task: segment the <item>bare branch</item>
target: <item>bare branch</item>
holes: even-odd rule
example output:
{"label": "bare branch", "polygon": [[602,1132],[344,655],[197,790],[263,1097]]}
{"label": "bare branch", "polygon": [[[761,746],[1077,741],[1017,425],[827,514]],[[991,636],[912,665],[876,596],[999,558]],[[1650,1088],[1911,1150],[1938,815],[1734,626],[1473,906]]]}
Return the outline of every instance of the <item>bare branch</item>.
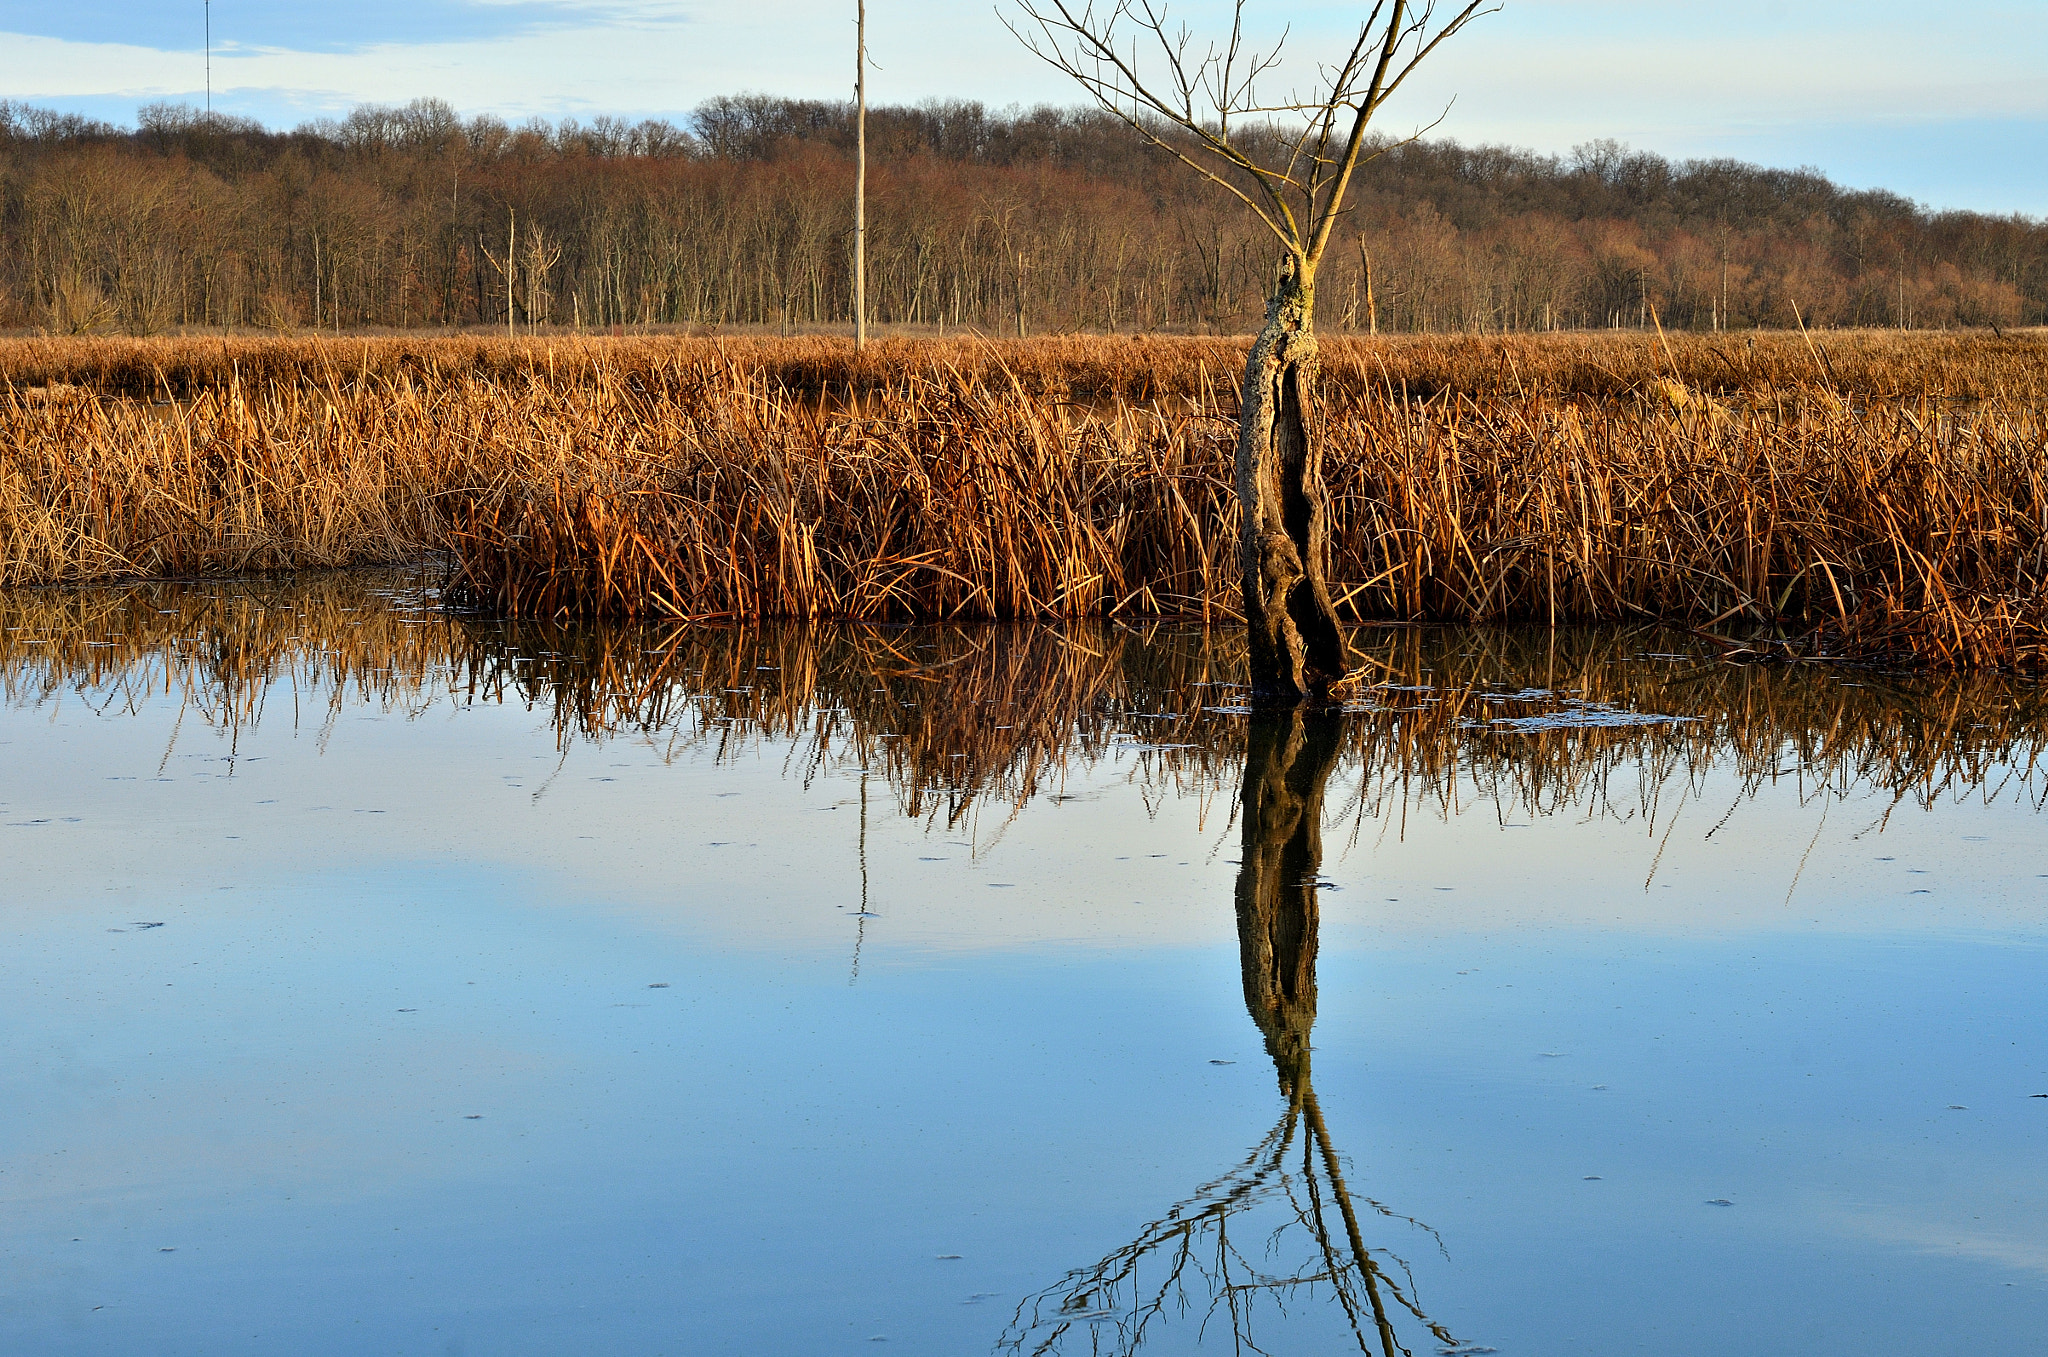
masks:
{"label": "bare branch", "polygon": [[[1238,199],[1262,221],[1288,253],[1312,270],[1326,249],[1358,166],[1389,149],[1385,144],[1367,150],[1366,130],[1383,105],[1444,41],[1499,5],[1473,0],[1441,20],[1436,0],[1375,0],[1346,50],[1335,64],[1317,64],[1315,87],[1271,98],[1262,87],[1280,71],[1290,28],[1269,45],[1254,46],[1248,28],[1249,0],[1234,0],[1228,29],[1219,42],[1201,46],[1187,25],[1173,22],[1168,0],[1009,0],[1019,19],[999,16],[1029,51],[1071,78],[1099,105],[1156,147]],[[1294,131],[1283,133],[1277,123],[1301,120]],[[1339,131],[1340,110],[1349,126]]]}
{"label": "bare branch", "polygon": [[[1395,0],[1385,28],[1385,40],[1366,100],[1355,107],[1355,117],[1341,167],[1330,186],[1329,207],[1312,227],[1313,239],[1306,254],[1312,268],[1326,249],[1358,160],[1367,128],[1374,113],[1415,68],[1444,41],[1485,11],[1485,0],[1473,0],[1430,39],[1425,29],[1434,11],[1434,2],[1425,4],[1414,23],[1404,28],[1402,22],[1405,6],[1403,0]],[[1400,47],[1412,34],[1421,45],[1389,83],[1386,74],[1397,58]]]}

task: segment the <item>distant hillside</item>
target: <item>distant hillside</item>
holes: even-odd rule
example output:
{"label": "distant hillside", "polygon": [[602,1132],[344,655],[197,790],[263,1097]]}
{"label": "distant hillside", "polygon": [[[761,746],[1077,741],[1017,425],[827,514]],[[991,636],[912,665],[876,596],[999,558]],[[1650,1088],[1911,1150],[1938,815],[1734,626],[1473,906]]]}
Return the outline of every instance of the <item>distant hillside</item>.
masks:
{"label": "distant hillside", "polygon": [[[744,95],[708,101],[683,125],[603,119],[510,127],[427,99],[282,132],[180,106],[150,106],[133,130],[0,102],[0,327],[153,332],[184,325],[392,327],[504,324],[509,303],[519,324],[824,324],[849,318],[851,108]],[[2048,222],[1926,210],[1892,194],[1841,190],[1816,172],[1772,170],[1726,160],[1676,162],[1600,142],[1563,157],[1422,141],[1390,147],[1362,173],[1352,215],[1319,287],[1325,327],[1484,331],[1645,325],[1653,305],[1669,328],[1705,329],[1809,325],[2005,326],[2048,322]],[[999,330],[1136,329],[1243,330],[1256,319],[1275,254],[1258,224],[1106,114],[1051,108],[995,114],[972,102],[870,111],[870,286],[877,320]]]}

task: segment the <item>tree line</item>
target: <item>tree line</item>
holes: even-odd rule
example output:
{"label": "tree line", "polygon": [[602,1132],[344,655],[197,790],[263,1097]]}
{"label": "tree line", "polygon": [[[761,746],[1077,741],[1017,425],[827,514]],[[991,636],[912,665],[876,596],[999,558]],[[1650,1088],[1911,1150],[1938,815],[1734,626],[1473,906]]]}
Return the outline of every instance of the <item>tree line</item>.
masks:
{"label": "tree line", "polygon": [[[851,317],[852,107],[754,95],[712,99],[681,124],[604,118],[510,125],[426,99],[281,130],[176,104],[147,105],[130,128],[0,101],[0,328],[151,333],[190,328],[801,326],[845,324]],[[1662,325],[1698,331],[1794,326],[2000,326],[2048,322],[2048,222],[1926,209],[1890,192],[1844,190],[1813,170],[1773,170],[1730,160],[1675,161],[1601,141],[1560,156],[1426,140],[1385,144],[1361,172],[1339,249],[1320,274],[1321,325],[1364,331],[1501,331]],[[1004,333],[1086,330],[1240,331],[1257,325],[1276,253],[1259,224],[1104,113],[1049,107],[997,113],[971,101],[869,109],[869,299],[875,322]]]}

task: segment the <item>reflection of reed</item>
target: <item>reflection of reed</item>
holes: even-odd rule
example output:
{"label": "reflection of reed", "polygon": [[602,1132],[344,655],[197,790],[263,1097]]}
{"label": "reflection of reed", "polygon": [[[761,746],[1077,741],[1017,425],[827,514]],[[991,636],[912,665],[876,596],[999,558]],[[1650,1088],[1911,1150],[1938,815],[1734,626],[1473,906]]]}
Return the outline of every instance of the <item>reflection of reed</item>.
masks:
{"label": "reflection of reed", "polygon": [[10,705],[37,705],[71,691],[106,713],[131,712],[165,694],[177,694],[183,711],[230,733],[269,717],[274,699],[289,698],[288,720],[331,716],[350,698],[400,708],[421,704],[456,643],[454,622],[426,606],[428,596],[414,575],[353,573],[279,580],[166,584],[118,589],[49,589],[0,591],[0,695]]}
{"label": "reflection of reed", "polygon": [[[1055,792],[1068,766],[1096,764],[1129,733],[1136,712],[1199,720],[1206,681],[1228,664],[1204,652],[1199,633],[1141,635],[1105,627],[899,629],[857,626],[643,630],[523,622],[473,625],[459,665],[464,692],[495,699],[509,694],[549,707],[564,738],[604,739],[626,734],[655,741],[668,753],[707,749],[724,758],[764,740],[787,743],[789,770],[807,779],[836,767],[884,773],[908,816],[956,821],[984,799],[1018,806],[1043,792]],[[1206,767],[1207,750],[1174,750],[1173,773]],[[1155,753],[1149,766],[1168,772]]]}
{"label": "reflection of reed", "polygon": [[[794,774],[863,767],[885,777],[905,812],[950,822],[989,802],[1013,806],[1059,788],[1065,773],[1121,757],[1144,788],[1228,795],[1248,737],[1228,686],[1242,674],[1242,639],[1231,632],[1077,624],[1056,628],[644,627],[450,620],[416,577],[320,576],[292,583],[166,584],[123,590],[0,592],[0,695],[18,705],[73,691],[112,711],[170,692],[207,721],[235,729],[260,719],[332,714],[345,696],[410,712],[437,703],[518,702],[548,716],[563,741],[633,738],[669,751],[725,755],[781,741]],[[1353,814],[1456,813],[1482,805],[1503,816],[1574,812],[1627,816],[1654,813],[1660,796],[1697,787],[1709,768],[1732,772],[1748,791],[1787,777],[1826,796],[1870,792],[1922,804],[1950,795],[2043,797],[2048,705],[2039,686],[1988,676],[1889,677],[1852,671],[1639,658],[1672,638],[1610,632],[1396,631],[1360,631],[1351,642],[1378,682],[1357,693],[1340,755]],[[1607,711],[1684,717],[1664,724],[1515,730],[1500,719]]]}
{"label": "reflection of reed", "polygon": [[[1237,1350],[1256,1351],[1265,1309],[1281,1320],[1315,1302],[1333,1303],[1361,1351],[1402,1354],[1392,1310],[1406,1310],[1443,1344],[1456,1345],[1448,1331],[1428,1318],[1413,1297],[1413,1284],[1395,1280],[1367,1246],[1358,1208],[1312,1084],[1310,1052],[1316,1006],[1317,894],[1324,790],[1344,744],[1341,717],[1298,712],[1257,717],[1250,723],[1241,800],[1243,854],[1235,892],[1245,1002],[1273,1061],[1286,1108],[1277,1124],[1234,1169],[1197,1189],[1124,1245],[1022,1302],[1000,1347],[1047,1355],[1083,1341],[1091,1352],[1134,1352],[1168,1314],[1199,1310],[1202,1328],[1227,1321]],[[1392,1213],[1367,1199],[1377,1216],[1394,1220]],[[1257,1258],[1243,1248],[1246,1239],[1259,1241]]]}

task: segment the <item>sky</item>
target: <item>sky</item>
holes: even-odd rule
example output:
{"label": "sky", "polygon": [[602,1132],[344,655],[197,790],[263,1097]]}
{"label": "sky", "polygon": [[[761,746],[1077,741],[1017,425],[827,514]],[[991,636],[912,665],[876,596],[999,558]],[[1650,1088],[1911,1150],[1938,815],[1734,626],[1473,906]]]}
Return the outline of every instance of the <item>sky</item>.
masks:
{"label": "sky", "polygon": [[[1603,137],[1677,158],[1725,156],[1778,166],[1815,166],[1843,185],[1888,189],[1933,207],[2048,215],[2048,0],[1963,0],[1937,8],[1895,0],[1721,0],[1509,0],[1442,49],[1383,115],[1384,130],[1405,134],[1440,118],[1432,135],[1560,153]],[[287,0],[213,0],[213,107],[284,126],[370,104],[439,96],[465,114],[492,113],[514,120],[604,115],[680,117],[714,94],[754,91],[820,99],[850,97],[853,0],[363,0],[344,5]],[[0,0],[0,97],[130,122],[138,105],[158,100],[203,102],[207,80],[204,0]],[[972,97],[992,106],[1077,101],[1072,85],[1024,51],[983,0],[870,0],[871,99],[884,103]],[[1287,26],[1286,73],[1308,76],[1365,8],[1356,0],[1250,0],[1264,39]],[[1175,0],[1169,11],[1200,34],[1212,31],[1229,0]]]}

